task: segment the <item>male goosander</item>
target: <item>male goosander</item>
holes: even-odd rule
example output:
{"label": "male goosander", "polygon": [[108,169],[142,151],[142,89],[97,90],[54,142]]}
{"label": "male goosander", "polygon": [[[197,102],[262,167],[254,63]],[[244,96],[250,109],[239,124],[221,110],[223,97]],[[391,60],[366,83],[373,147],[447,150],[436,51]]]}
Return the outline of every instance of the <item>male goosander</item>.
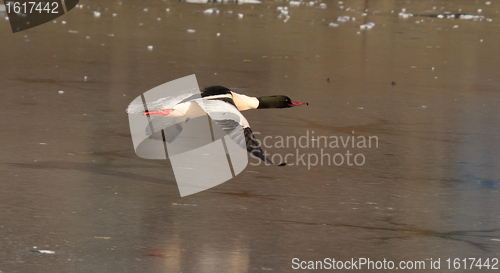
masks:
{"label": "male goosander", "polygon": [[151,137],[161,138],[164,137],[166,142],[171,143],[181,132],[185,123],[190,119],[202,116],[208,114],[213,121],[223,130],[237,143],[244,140],[231,136],[231,132],[239,125],[243,128],[246,143],[247,151],[251,154],[263,160],[278,166],[283,166],[287,163],[276,164],[269,160],[259,146],[258,142],[255,137],[246,118],[242,115],[240,111],[255,109],[280,108],[288,108],[301,105],[309,105],[305,102],[298,102],[292,101],[289,97],[281,95],[258,97],[252,97],[236,93],[225,87],[221,86],[209,86],[201,89],[201,94],[196,90],[189,90],[174,96],[162,98],[147,104],[148,109],[144,110],[144,103],[131,103],[127,109],[127,113],[132,114],[143,114],[152,117],[162,117],[160,126],[166,130],[164,136],[157,133],[156,135],[152,134]]}

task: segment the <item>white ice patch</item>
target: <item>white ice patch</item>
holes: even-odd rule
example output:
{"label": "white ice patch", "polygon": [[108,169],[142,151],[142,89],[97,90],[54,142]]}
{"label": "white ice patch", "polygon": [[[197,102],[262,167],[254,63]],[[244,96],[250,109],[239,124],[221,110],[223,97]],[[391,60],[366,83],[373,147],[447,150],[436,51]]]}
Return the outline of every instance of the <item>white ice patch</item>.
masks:
{"label": "white ice patch", "polygon": [[375,23],[373,22],[368,22],[368,23],[360,25],[360,29],[364,30],[367,29],[365,30],[372,29],[375,25]]}
{"label": "white ice patch", "polygon": [[484,19],[484,16],[482,15],[462,14],[464,15],[460,15],[459,19],[466,20],[471,20],[476,21]]}
{"label": "white ice patch", "polygon": [[37,250],[42,254],[55,254],[55,251],[49,250]]}
{"label": "white ice patch", "polygon": [[259,0],[238,0],[238,4],[260,4],[263,3]]}
{"label": "white ice patch", "polygon": [[194,3],[201,4],[205,4],[209,2],[208,0],[186,0],[187,3]]}
{"label": "white ice patch", "polygon": [[337,21],[343,23],[347,22],[351,19],[350,18],[349,16],[341,16],[337,18]]}
{"label": "white ice patch", "polygon": [[407,13],[402,11],[402,12],[399,13],[399,17],[404,18],[402,19],[407,19],[414,16],[413,15],[412,13]]}
{"label": "white ice patch", "polygon": [[205,15],[206,14],[219,14],[219,10],[215,8],[209,8],[203,11]]}

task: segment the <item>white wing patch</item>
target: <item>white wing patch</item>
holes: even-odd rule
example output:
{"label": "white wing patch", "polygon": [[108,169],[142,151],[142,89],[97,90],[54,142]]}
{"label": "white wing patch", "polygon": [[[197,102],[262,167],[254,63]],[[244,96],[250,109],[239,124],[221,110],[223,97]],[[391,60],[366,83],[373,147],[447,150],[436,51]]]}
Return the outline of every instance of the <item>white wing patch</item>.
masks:
{"label": "white wing patch", "polygon": [[233,92],[231,91],[234,103],[238,109],[238,110],[242,111],[252,109],[256,109],[259,105],[259,101],[256,97],[251,97]]}
{"label": "white wing patch", "polygon": [[218,100],[211,100],[203,99],[203,101],[195,100],[200,106],[212,119],[217,120],[233,120],[238,123],[244,128],[249,127],[249,123],[236,107],[226,102]]}
{"label": "white wing patch", "polygon": [[[185,99],[189,98],[191,96],[198,94],[201,99],[201,94],[199,90],[195,88],[194,89],[190,89],[172,96],[161,98],[153,102],[147,102],[148,111],[158,111],[162,110],[171,109],[175,107],[179,103]],[[127,113],[132,114],[143,114],[145,111],[143,102],[140,100],[138,101],[134,101],[129,105],[127,109]]]}

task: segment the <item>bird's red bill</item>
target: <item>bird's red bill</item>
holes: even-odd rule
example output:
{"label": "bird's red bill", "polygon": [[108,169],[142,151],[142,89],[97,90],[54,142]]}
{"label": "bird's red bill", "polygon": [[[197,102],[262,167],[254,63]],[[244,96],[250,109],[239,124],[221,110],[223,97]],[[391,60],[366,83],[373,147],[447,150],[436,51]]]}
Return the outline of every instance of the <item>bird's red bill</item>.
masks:
{"label": "bird's red bill", "polygon": [[307,105],[309,104],[306,102],[299,102],[291,101],[292,105],[292,106]]}

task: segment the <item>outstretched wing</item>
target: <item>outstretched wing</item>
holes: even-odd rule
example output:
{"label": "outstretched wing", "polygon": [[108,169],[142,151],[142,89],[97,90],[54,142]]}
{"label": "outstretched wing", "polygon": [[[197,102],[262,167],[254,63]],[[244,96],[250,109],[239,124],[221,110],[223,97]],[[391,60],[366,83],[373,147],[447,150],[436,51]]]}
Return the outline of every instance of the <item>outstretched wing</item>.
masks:
{"label": "outstretched wing", "polygon": [[[151,103],[147,103],[148,111],[159,111],[172,108],[180,103],[190,103],[189,109],[184,116],[173,117],[168,115],[166,116],[151,116],[150,125],[145,129],[150,138],[162,140],[164,136],[166,141],[169,143],[173,142],[182,131],[185,123],[189,121],[190,111],[196,112],[199,107],[191,107],[198,104],[205,113],[207,113],[214,123],[221,129],[237,144],[242,147],[246,147],[248,152],[266,162],[279,166],[283,166],[287,163],[276,164],[266,157],[252,131],[246,118],[240,113],[231,97],[229,89],[227,94],[220,90],[204,89],[203,95],[209,91],[216,92],[217,98],[200,98],[199,91],[195,90],[189,90],[181,93],[175,96],[163,98]],[[145,114],[144,104],[141,102],[130,104],[127,110],[128,114]],[[243,129],[243,134],[238,129]],[[198,116],[197,112],[192,116]],[[164,134],[160,133],[163,129]]]}
{"label": "outstretched wing", "polygon": [[[150,116],[150,124],[146,129],[146,133],[153,139],[162,140],[164,136],[166,143],[172,143],[181,133],[184,128],[185,123],[189,121],[190,118],[194,118],[206,115],[204,111],[199,107],[198,103],[193,101],[184,103],[186,110],[183,116],[172,116],[174,115],[158,116],[154,115]],[[163,129],[164,134],[160,133]]]}
{"label": "outstretched wing", "polygon": [[[184,91],[172,96],[161,98],[155,101],[146,103],[146,107],[148,111],[159,111],[167,109],[172,109],[176,105],[180,103],[196,99],[201,97],[201,92],[197,89],[190,89],[185,91]],[[127,107],[127,113],[132,114],[145,114],[145,106],[142,100],[135,100]]]}
{"label": "outstretched wing", "polygon": [[244,128],[244,133],[247,147],[247,151],[254,156],[259,158],[265,162],[267,161],[268,162],[277,166],[285,166],[287,162],[283,162],[279,164],[277,164],[273,162],[265,156],[264,152],[262,150],[259,145],[259,143],[256,139],[250,127],[246,127],[248,128]]}
{"label": "outstretched wing", "polygon": [[[234,103],[230,103],[227,98],[219,100],[204,100],[203,105],[199,104],[210,117],[234,142],[242,147],[246,146],[248,152],[254,156],[259,158],[264,161],[279,166],[284,166],[286,163],[277,164],[268,159],[260,147],[258,142],[249,126],[248,122],[245,118],[234,105]],[[237,128],[243,128],[243,136],[240,132]]]}
{"label": "outstretched wing", "polygon": [[[187,120],[186,118],[152,117],[149,126],[147,126],[145,130],[150,139],[161,140],[164,138],[167,143],[171,143],[179,136],[182,131]],[[165,132],[162,135],[162,129]]]}

